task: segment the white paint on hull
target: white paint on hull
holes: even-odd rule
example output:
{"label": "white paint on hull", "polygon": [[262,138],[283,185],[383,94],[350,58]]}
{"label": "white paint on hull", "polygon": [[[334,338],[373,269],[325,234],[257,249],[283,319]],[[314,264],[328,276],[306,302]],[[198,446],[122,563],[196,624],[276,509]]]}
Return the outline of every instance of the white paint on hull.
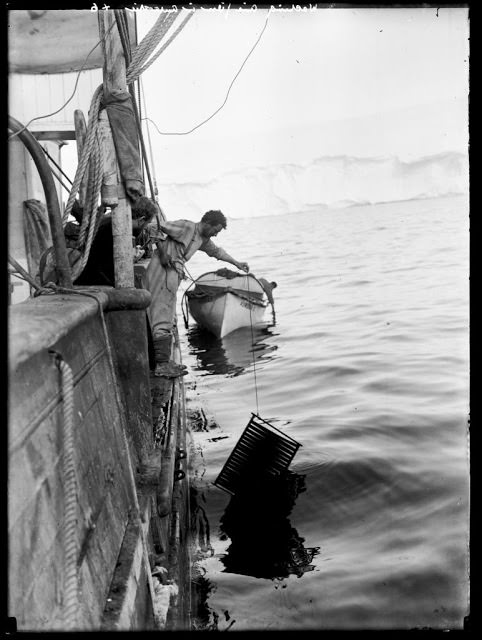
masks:
{"label": "white paint on hull", "polygon": [[189,303],[190,312],[197,323],[201,326],[207,329],[218,337],[221,338],[239,328],[257,324],[262,321],[266,306],[261,306],[252,303],[245,299],[228,292],[228,293],[213,300],[191,299]]}

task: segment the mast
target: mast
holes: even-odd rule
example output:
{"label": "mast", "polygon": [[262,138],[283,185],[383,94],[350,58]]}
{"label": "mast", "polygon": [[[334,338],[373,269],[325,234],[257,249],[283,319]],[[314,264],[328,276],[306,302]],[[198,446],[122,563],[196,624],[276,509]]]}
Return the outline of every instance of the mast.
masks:
{"label": "mast", "polygon": [[[112,210],[112,226],[114,261],[115,287],[120,288],[134,287],[134,276],[132,242],[132,220],[131,207],[127,199],[124,187],[119,178],[119,172],[117,169],[117,186],[118,204]],[[98,12],[99,32],[102,42],[104,56],[103,79],[104,95],[108,92],[127,90],[126,75],[126,64],[113,10],[103,10]]]}

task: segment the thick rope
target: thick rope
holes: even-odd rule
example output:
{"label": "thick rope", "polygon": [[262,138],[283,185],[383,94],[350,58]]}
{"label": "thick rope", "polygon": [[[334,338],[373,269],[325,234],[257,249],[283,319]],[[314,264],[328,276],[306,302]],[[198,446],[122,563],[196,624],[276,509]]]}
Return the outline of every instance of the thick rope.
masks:
{"label": "thick rope", "polygon": [[138,77],[145,72],[155,61],[171,43],[177,36],[194,14],[191,11],[184,19],[180,25],[171,36],[154,55],[140,70],[137,75]]}
{"label": "thick rope", "polygon": [[82,259],[76,264],[72,276],[74,280],[78,278],[87,263],[94,237],[99,225],[100,217],[104,209],[97,207],[102,184],[104,159],[103,146],[99,138],[99,131],[98,120],[103,91],[103,85],[99,85],[93,95],[89,112],[89,120],[84,144],[74,180],[63,217],[63,222],[66,223],[71,212],[82,181],[87,171],[88,176],[86,198],[84,205],[84,211],[78,237],[77,246],[82,253]]}
{"label": "thick rope", "polygon": [[[66,222],[71,212],[75,199],[80,187],[81,182],[86,172],[91,155],[98,123],[98,117],[103,90],[103,85],[99,85],[93,95],[89,112],[89,122],[87,128],[86,136],[80,159],[70,194],[63,217],[63,221]],[[84,225],[87,226],[87,221]]]}
{"label": "thick rope", "polygon": [[[89,120],[84,144],[74,180],[69,196],[63,217],[64,224],[67,222],[84,176],[88,172],[87,194],[82,221],[80,227],[77,246],[83,255],[74,268],[72,276],[74,280],[78,278],[87,264],[92,244],[104,209],[97,207],[102,184],[103,174],[103,144],[99,141],[98,124],[98,118],[103,92],[103,85],[99,85],[94,93],[89,111]],[[146,61],[166,34],[172,24],[177,17],[177,13],[169,14],[162,14],[134,52],[127,71],[127,83],[131,84],[153,63],[184,27],[193,14],[191,11],[172,35],[146,64]],[[124,41],[128,42],[128,30],[123,16],[119,12],[117,23],[120,35],[124,35]],[[151,184],[152,197],[155,197],[153,185]],[[139,130],[140,120],[136,109]],[[141,129],[138,135],[143,135]]]}
{"label": "thick rope", "polygon": [[[103,177],[103,166],[104,162],[102,145],[99,139],[99,133],[97,130],[95,139],[93,156],[91,168],[89,184],[87,192],[86,211],[90,211],[88,235],[83,252],[82,258],[76,267],[73,272],[73,280],[77,278],[86,266],[89,256],[92,243],[100,223],[101,218],[105,210],[103,207],[98,207],[98,196],[101,189]],[[79,233],[79,246],[83,246],[83,239],[81,240]]]}
{"label": "thick rope", "polygon": [[64,558],[64,618],[66,630],[74,630],[77,625],[78,603],[78,583],[77,564],[78,556],[77,533],[77,482],[75,468],[74,447],[73,412],[74,386],[72,368],[65,362],[60,354],[54,353],[61,376],[61,390],[63,406],[63,439],[62,446],[64,501],[63,536]]}
{"label": "thick rope", "polygon": [[[165,35],[175,18],[175,14],[169,15],[165,22],[168,23],[167,28],[163,25],[154,33],[150,39],[149,44],[153,43],[146,56],[144,56],[138,61],[135,53],[127,71],[127,82],[128,84],[134,81],[147,70],[167,47],[177,36],[194,14],[194,12],[189,12],[180,25],[170,37],[144,66],[141,66],[145,60],[154,50],[157,45]],[[140,44],[144,43],[145,37]],[[156,22],[155,27],[159,24]]]}
{"label": "thick rope", "polygon": [[132,58],[128,69],[127,70],[127,75],[132,74],[137,76],[136,70],[140,69],[154,49],[173,23],[176,17],[176,13],[168,14],[163,13],[138,45],[132,54]]}
{"label": "thick rope", "polygon": [[98,133],[97,131],[93,142],[92,151],[88,168],[88,177],[86,193],[86,199],[84,205],[84,212],[88,213],[83,215],[81,226],[78,239],[78,245],[83,246],[86,241],[86,234],[90,234],[95,216],[89,215],[92,211],[93,199],[95,206],[95,210],[97,210],[97,203],[94,198],[94,191],[98,186],[98,178],[99,172],[102,168],[100,164],[101,160],[101,148],[99,148]]}

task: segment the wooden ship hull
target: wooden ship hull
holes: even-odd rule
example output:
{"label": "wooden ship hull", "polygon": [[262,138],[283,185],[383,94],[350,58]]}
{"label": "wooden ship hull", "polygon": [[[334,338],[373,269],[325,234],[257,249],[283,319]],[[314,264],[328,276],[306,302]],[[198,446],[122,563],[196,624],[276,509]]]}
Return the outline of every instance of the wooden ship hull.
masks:
{"label": "wooden ship hull", "polygon": [[[121,292],[112,289],[95,295],[96,299],[78,296],[44,296],[15,306],[10,310],[9,450],[8,505],[9,537],[9,616],[15,617],[18,630],[119,630],[159,628],[166,624],[171,597],[188,597],[189,573],[170,563],[172,550],[181,543],[173,540],[174,519],[187,517],[187,482],[175,480],[185,472],[186,461],[178,455],[186,449],[186,427],[182,381],[169,385],[167,403],[154,422],[149,373],[143,304],[147,301],[143,291]],[[66,611],[69,570],[74,572],[74,606]],[[69,496],[66,460],[70,456],[76,484]],[[55,361],[63,362],[70,375],[66,382]],[[75,537],[74,555],[67,556],[70,535]],[[164,441],[155,442],[156,428],[165,430]],[[66,430],[69,419],[73,439],[69,450]],[[70,499],[75,507],[69,523],[66,507]],[[163,573],[164,585],[151,575],[155,569]],[[186,618],[178,624],[189,624]]]}
{"label": "wooden ship hull", "polygon": [[[77,140],[72,113],[76,107],[86,111],[91,97],[89,88],[115,75],[120,45],[108,39],[115,33],[113,11],[10,11],[10,112],[21,122],[11,118],[9,149],[9,259],[17,267],[10,274],[8,386],[8,621],[9,631],[76,631],[180,630],[190,628],[190,594],[188,438],[183,379],[155,378],[149,355],[149,336],[145,313],[152,297],[145,285],[151,261],[132,266],[131,231],[125,238],[131,252],[127,281],[116,287],[93,286],[76,289],[69,278],[69,264],[65,260],[65,244],[53,233],[60,223],[58,204],[63,195],[42,166],[40,142],[60,164],[60,151],[66,140]],[[35,281],[38,265],[28,237],[25,204],[32,201],[46,203],[61,286],[49,291],[28,285],[20,274]],[[105,35],[103,59],[101,46],[89,60],[95,79],[81,82],[83,89],[69,114],[64,110],[56,119],[38,120],[25,132],[24,127],[32,117],[53,111],[49,104],[68,100],[61,73],[76,70],[98,38],[101,19]],[[36,103],[32,96],[44,101],[39,113],[28,112]],[[175,341],[172,358],[180,362],[179,340]],[[119,184],[119,211],[125,204],[125,194]],[[79,60],[70,59],[78,46]]]}

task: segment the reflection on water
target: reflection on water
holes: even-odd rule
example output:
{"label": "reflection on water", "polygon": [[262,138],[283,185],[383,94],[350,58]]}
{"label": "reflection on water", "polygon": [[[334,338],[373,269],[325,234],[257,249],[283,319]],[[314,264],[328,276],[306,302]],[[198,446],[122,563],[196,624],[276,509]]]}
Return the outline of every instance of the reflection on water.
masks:
{"label": "reflection on water", "polygon": [[[315,555],[319,554],[319,547],[304,547],[304,539],[290,523],[289,516],[300,493],[306,491],[305,476],[287,470],[277,476],[266,476],[246,481],[242,490],[238,490],[231,498],[219,522],[219,540],[231,540],[225,554],[217,555],[224,568],[224,572],[275,581],[275,589],[286,586],[284,580],[293,574],[300,578],[307,572],[314,571],[315,565],[311,563]],[[221,623],[230,623],[221,630],[228,630],[237,621],[230,616],[229,610],[223,610],[224,618],[209,604],[210,597],[217,589],[217,585],[202,564],[202,560],[214,556],[210,535],[211,528],[206,511],[206,494],[192,486],[190,490],[191,512],[190,524],[194,562],[191,579],[192,618],[193,630],[202,631],[219,631]]]}
{"label": "reflection on water", "polygon": [[196,357],[196,364],[194,368],[202,372],[206,375],[225,375],[229,377],[234,377],[239,375],[255,361],[272,359],[272,354],[279,347],[267,343],[266,339],[275,335],[272,331],[272,325],[267,326],[247,327],[239,329],[220,339],[196,326],[187,331],[188,351]]}
{"label": "reflection on water", "polygon": [[[281,284],[276,303],[276,336],[256,332],[258,346],[277,344],[278,351],[261,351],[259,387],[262,413],[277,427],[290,423],[289,433],[304,444],[291,470],[306,475],[307,490],[300,493],[290,514],[272,516],[278,525],[275,532],[261,505],[233,500],[225,514],[230,498],[211,487],[201,504],[211,524],[211,550],[207,545],[199,563],[212,621],[216,614],[222,631],[236,618],[235,630],[388,630],[422,628],[461,630],[470,610],[468,452],[469,378],[468,351],[467,203],[453,198],[389,204],[232,222],[233,253],[249,255],[251,264]],[[199,342],[182,332],[183,356],[193,372],[192,403],[202,402],[206,415],[194,437],[200,484],[212,481],[231,451],[251,404],[252,353],[249,332],[240,357],[227,357],[223,346],[239,335]],[[323,555],[312,558],[318,569],[299,578],[261,579],[252,575],[286,575],[292,526],[306,539],[305,546],[323,545]],[[216,355],[223,353],[225,375],[207,375],[223,371]],[[199,525],[206,529],[202,511],[198,511]],[[222,515],[224,541],[218,538]],[[247,368],[238,376],[235,367]],[[230,437],[211,442],[212,437]]]}
{"label": "reflection on water", "polygon": [[281,476],[269,477],[246,483],[242,491],[238,490],[231,499],[220,521],[221,539],[230,538],[231,543],[221,560],[225,567],[226,572],[253,576],[259,578],[282,580],[292,574],[301,577],[305,572],[314,570],[314,565],[310,564],[313,558],[319,551],[319,547],[307,548],[303,546],[304,540],[292,526],[288,517],[292,510],[299,493],[305,491],[305,476],[286,470]]}

